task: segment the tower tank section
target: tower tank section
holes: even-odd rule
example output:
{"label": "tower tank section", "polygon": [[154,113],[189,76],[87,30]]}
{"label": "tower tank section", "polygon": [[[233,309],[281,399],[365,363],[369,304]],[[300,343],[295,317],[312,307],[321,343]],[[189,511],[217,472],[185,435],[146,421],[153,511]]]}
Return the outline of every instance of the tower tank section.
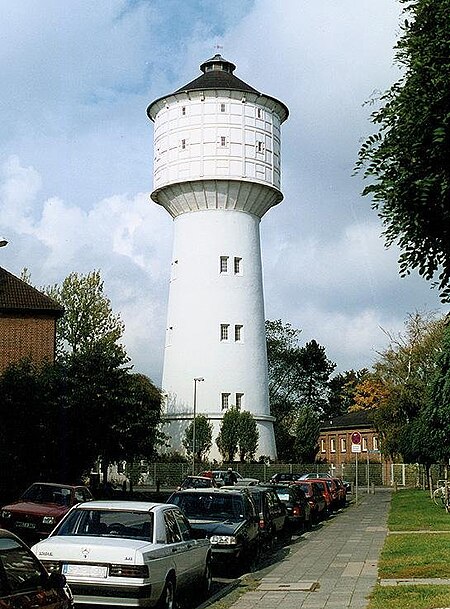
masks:
{"label": "tower tank section", "polygon": [[[202,75],[173,93],[155,101],[148,107],[148,115],[154,122],[154,189],[151,198],[166,209],[174,219],[174,240],[170,284],[162,387],[167,397],[165,419],[173,450],[181,450],[184,431],[193,418],[193,380],[200,377],[205,380],[197,386],[196,413],[206,415],[214,425],[214,438],[218,434],[223,415],[232,405],[251,412],[257,423],[259,434],[258,455],[276,456],[272,417],[269,409],[264,304],[259,227],[261,217],[282,199],[280,188],[280,125],[288,117],[288,110],[282,102],[260,93],[234,75],[235,65],[218,55],[200,65]],[[210,457],[221,458],[214,445]]]}

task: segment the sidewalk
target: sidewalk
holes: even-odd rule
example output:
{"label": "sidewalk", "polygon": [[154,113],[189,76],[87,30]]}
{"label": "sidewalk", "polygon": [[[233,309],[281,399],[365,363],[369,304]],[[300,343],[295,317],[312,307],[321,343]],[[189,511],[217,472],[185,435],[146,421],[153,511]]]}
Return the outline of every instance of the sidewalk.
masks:
{"label": "sidewalk", "polygon": [[373,494],[359,494],[357,505],[353,504],[315,530],[300,537],[291,545],[288,556],[272,568],[264,570],[260,585],[255,591],[247,592],[232,605],[232,609],[366,609],[368,602],[367,598],[377,579],[377,561],[387,533],[386,521],[391,498],[391,491],[382,489]]}

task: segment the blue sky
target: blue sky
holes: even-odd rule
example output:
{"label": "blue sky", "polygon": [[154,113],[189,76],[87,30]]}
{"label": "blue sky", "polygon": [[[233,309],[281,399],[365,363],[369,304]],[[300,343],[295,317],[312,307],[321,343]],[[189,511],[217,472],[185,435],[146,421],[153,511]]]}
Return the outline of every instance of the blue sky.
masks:
{"label": "blue sky", "polygon": [[220,3],[212,0],[39,0],[0,3],[1,98],[0,147],[0,233],[9,239],[9,246],[0,251],[0,264],[18,276],[25,266],[37,286],[60,282],[71,272],[101,269],[107,294],[126,324],[125,345],[136,369],[160,383],[173,225],[167,213],[148,199],[152,188],[153,130],[145,112],[148,103],[199,76],[199,65],[218,51],[237,65],[236,75],[256,88],[285,102],[291,111],[283,130],[283,203],[266,214],[261,227],[267,319],[281,319],[302,330],[301,341],[317,339],[340,370],[370,366],[388,339],[383,331],[400,332],[407,314],[419,310],[440,310],[439,299],[428,283],[418,277],[398,278],[397,250],[384,250],[380,221],[361,194],[362,178],[351,174],[362,139],[373,130],[368,118],[373,107],[364,103],[399,78],[392,51],[399,29],[401,5],[395,0],[233,0]]}

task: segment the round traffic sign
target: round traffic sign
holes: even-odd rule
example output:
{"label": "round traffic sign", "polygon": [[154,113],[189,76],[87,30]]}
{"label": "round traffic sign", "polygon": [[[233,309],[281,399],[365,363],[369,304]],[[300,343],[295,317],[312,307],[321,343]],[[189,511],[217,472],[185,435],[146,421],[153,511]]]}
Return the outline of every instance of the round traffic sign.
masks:
{"label": "round traffic sign", "polygon": [[361,436],[360,432],[353,432],[351,436],[351,440],[353,444],[361,444]]}

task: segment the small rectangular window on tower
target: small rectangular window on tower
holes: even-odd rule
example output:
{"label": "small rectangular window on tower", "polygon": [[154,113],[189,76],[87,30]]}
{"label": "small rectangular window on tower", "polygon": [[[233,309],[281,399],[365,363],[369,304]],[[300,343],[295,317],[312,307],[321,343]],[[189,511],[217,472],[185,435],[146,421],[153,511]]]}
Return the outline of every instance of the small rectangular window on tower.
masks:
{"label": "small rectangular window on tower", "polygon": [[223,341],[227,341],[229,338],[229,324],[221,324],[220,329],[220,340]]}
{"label": "small rectangular window on tower", "polygon": [[236,408],[239,410],[243,407],[244,403],[244,394],[242,393],[236,393],[235,397],[236,403]]}
{"label": "small rectangular window on tower", "polygon": [[243,333],[243,327],[244,326],[236,324],[234,328],[234,337],[236,342],[240,342],[242,341]]}
{"label": "small rectangular window on tower", "polygon": [[226,137],[224,136],[220,136],[220,145],[221,147],[225,147],[226,145]]}
{"label": "small rectangular window on tower", "polygon": [[181,113],[184,117],[186,114],[186,107],[184,106],[183,105],[181,109]]}
{"label": "small rectangular window on tower", "polygon": [[262,112],[261,108],[258,108],[257,111],[257,117],[260,118],[262,117]]}
{"label": "small rectangular window on tower", "polygon": [[264,151],[264,143],[261,141],[257,141],[256,144],[256,151],[259,153],[263,153]]}
{"label": "small rectangular window on tower", "polygon": [[221,396],[221,407],[223,411],[229,407],[229,403],[230,393],[222,393]]}
{"label": "small rectangular window on tower", "polygon": [[220,273],[227,273],[228,271],[228,256],[220,256]]}
{"label": "small rectangular window on tower", "polygon": [[242,270],[242,258],[238,257],[234,257],[234,274],[241,274]]}
{"label": "small rectangular window on tower", "polygon": [[184,150],[186,149],[186,139],[182,138],[184,139],[181,139],[181,149]]}
{"label": "small rectangular window on tower", "polygon": [[220,110],[223,114],[226,110],[226,106],[225,103],[221,103],[220,106]]}

